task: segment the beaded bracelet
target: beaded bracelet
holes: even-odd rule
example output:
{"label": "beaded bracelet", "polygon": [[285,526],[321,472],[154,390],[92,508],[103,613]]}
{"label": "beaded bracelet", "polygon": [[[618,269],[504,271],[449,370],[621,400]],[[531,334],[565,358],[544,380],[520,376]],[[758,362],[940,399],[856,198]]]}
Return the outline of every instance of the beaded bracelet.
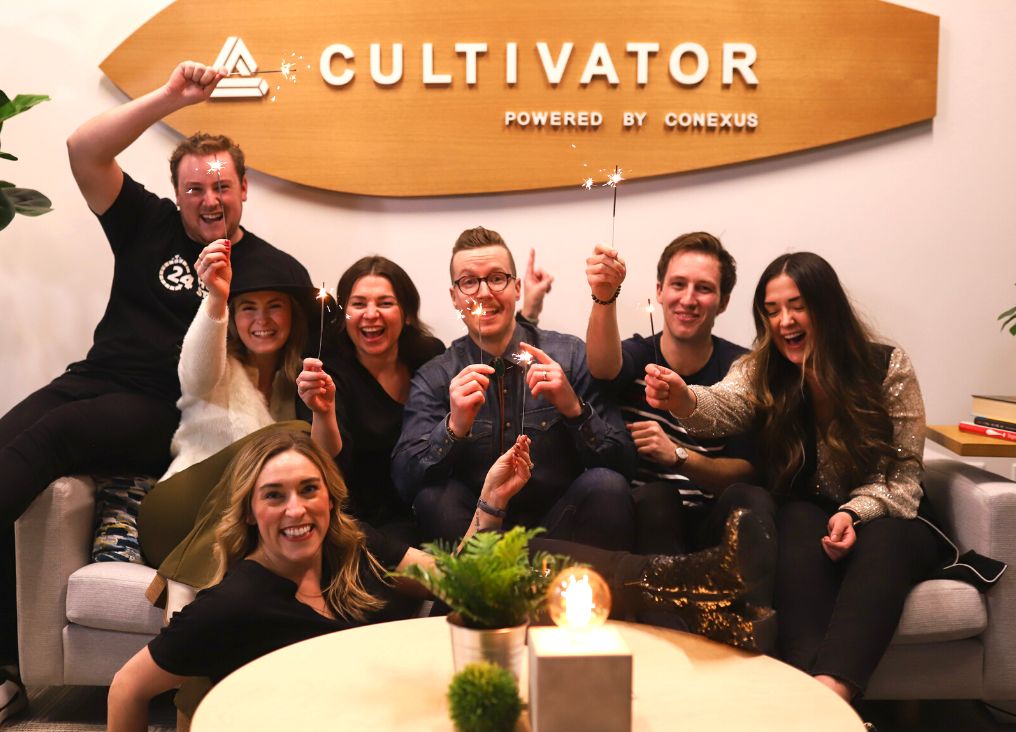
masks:
{"label": "beaded bracelet", "polygon": [[602,300],[598,299],[594,293],[591,293],[591,298],[594,303],[601,305],[608,305],[614,303],[617,299],[621,291],[621,286],[619,285],[612,297],[608,300]]}

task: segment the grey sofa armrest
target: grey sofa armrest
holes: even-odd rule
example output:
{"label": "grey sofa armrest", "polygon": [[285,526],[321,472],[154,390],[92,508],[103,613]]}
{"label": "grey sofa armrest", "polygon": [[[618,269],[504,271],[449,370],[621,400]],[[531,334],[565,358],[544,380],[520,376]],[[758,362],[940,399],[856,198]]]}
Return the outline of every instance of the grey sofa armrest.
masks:
{"label": "grey sofa armrest", "polygon": [[958,461],[933,460],[927,462],[925,468],[925,490],[942,528],[950,535],[963,551],[972,549],[983,555],[1008,563],[1010,567],[998,582],[985,596],[988,607],[988,627],[982,637],[984,652],[984,691],[986,699],[1015,699],[1016,685],[1016,632],[1016,507],[1016,484],[994,474]]}
{"label": "grey sofa armrest", "polygon": [[21,677],[28,686],[64,685],[63,631],[66,624],[66,594],[69,575],[91,561],[96,486],[90,477],[79,476],[58,478],[37,498],[15,524],[15,544],[17,583],[18,638]]}

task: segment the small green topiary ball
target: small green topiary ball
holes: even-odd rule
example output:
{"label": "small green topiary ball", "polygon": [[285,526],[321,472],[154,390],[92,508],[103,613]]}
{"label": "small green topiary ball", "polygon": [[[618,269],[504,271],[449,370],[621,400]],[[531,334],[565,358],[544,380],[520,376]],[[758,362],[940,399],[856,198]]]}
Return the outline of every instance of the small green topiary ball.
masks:
{"label": "small green topiary ball", "polygon": [[464,669],[453,677],[448,690],[450,717],[460,732],[509,732],[514,729],[522,708],[514,676],[507,670],[498,665],[487,662],[468,664]]}

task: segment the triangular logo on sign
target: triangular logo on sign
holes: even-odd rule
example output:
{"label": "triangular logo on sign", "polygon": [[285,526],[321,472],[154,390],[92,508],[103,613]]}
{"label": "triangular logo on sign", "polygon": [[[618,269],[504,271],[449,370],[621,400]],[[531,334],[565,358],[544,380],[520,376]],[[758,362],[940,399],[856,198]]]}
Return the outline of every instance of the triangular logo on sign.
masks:
{"label": "triangular logo on sign", "polygon": [[241,38],[230,35],[226,40],[214,63],[215,68],[225,66],[230,74],[236,73],[239,77],[228,77],[221,80],[211,94],[211,98],[263,98],[270,87],[266,81],[255,76],[257,69],[257,63]]}

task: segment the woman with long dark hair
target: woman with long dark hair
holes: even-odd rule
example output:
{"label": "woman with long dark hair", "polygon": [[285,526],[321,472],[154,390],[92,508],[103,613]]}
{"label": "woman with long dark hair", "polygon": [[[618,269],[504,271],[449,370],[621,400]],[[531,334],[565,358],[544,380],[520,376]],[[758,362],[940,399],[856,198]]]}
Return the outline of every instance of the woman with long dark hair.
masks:
{"label": "woman with long dark hair", "polygon": [[336,391],[335,405],[343,444],[338,459],[349,488],[351,514],[410,544],[416,543],[415,526],[410,508],[398,496],[391,478],[391,454],[401,430],[403,409],[412,376],[423,363],[444,351],[444,346],[419,318],[420,296],[408,274],[396,263],[382,256],[374,255],[362,258],[349,267],[339,279],[336,294],[342,315],[329,335],[324,362],[334,379]]}
{"label": "woman with long dark hair", "polygon": [[757,334],[753,351],[736,363],[723,381],[712,387],[687,386],[672,370],[647,366],[646,393],[650,405],[669,409],[692,433],[716,437],[754,429],[759,447],[758,465],[777,504],[778,559],[775,604],[778,615],[778,653],[782,659],[808,672],[848,701],[862,693],[893,635],[909,590],[933,570],[940,557],[933,530],[916,516],[923,494],[921,483],[925,413],[913,366],[903,350],[877,342],[856,314],[831,265],[815,253],[782,254],[768,266],[760,278],[752,305]]}

